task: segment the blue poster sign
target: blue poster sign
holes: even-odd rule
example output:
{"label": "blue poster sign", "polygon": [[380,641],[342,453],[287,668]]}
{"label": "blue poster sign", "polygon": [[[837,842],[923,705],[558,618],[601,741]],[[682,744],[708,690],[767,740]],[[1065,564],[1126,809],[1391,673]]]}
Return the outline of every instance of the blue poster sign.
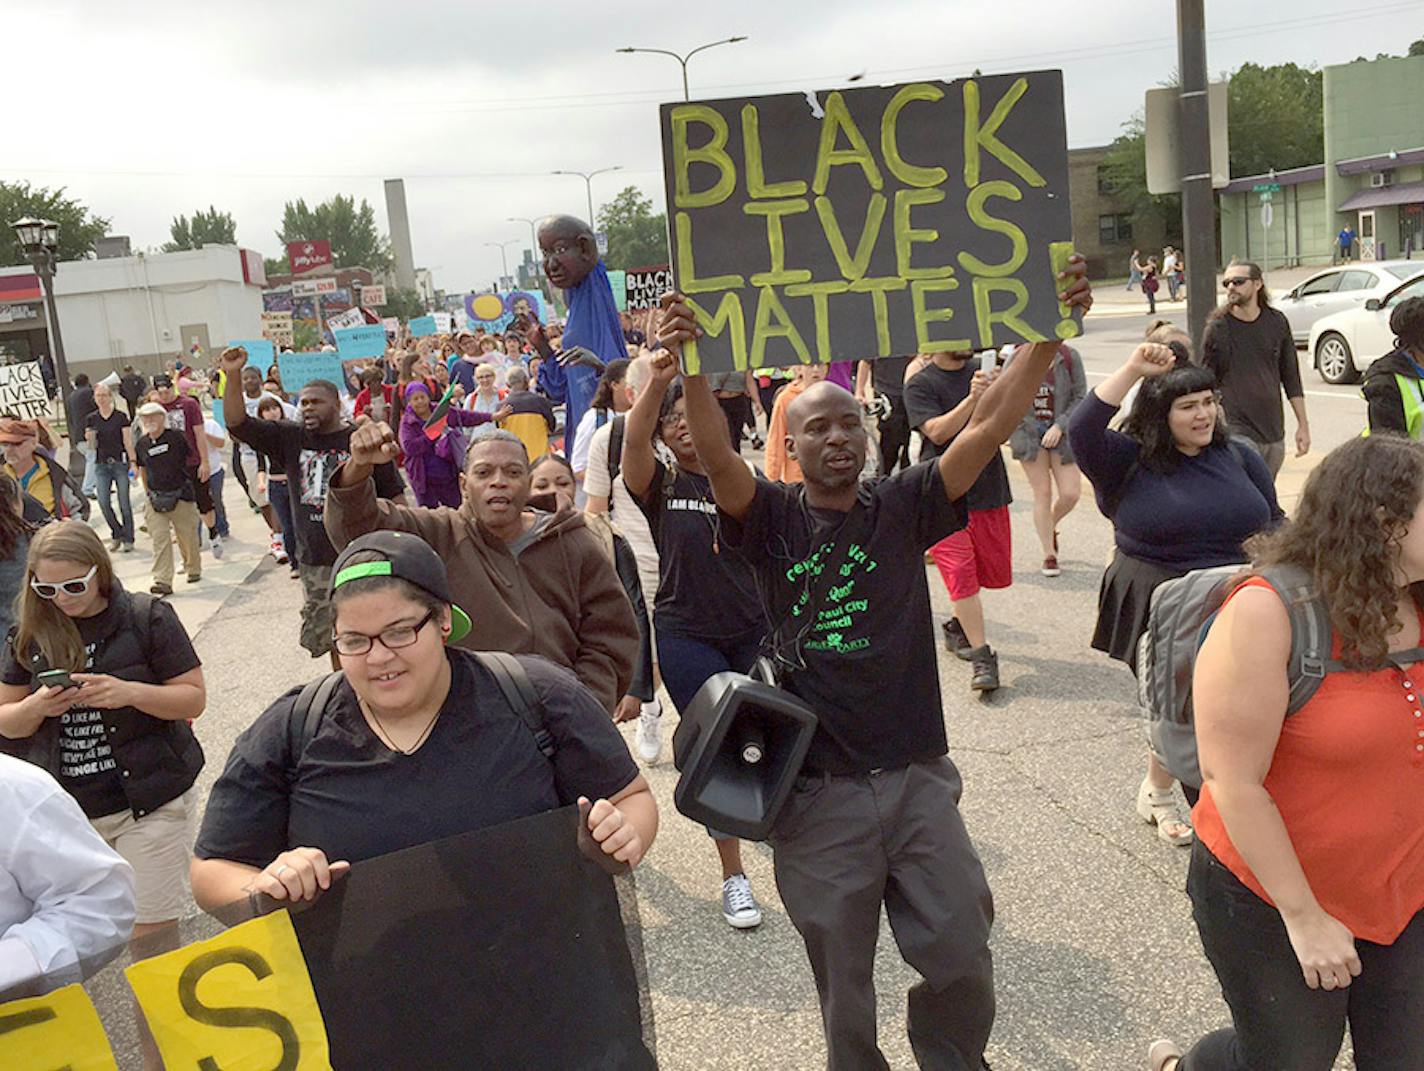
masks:
{"label": "blue poster sign", "polygon": [[296,394],[304,385],[317,380],[324,380],[333,384],[344,394],[349,393],[346,386],[342,358],[338,352],[322,351],[318,352],[285,353],[280,355],[277,361],[284,389],[291,394]]}
{"label": "blue poster sign", "polygon": [[334,334],[341,359],[357,359],[383,356],[387,346],[387,341],[384,327],[380,325],[368,325],[359,327],[337,329]]}
{"label": "blue poster sign", "polygon": [[245,349],[248,355],[249,362],[260,369],[264,374],[273,362],[275,353],[272,340],[258,338],[249,340],[229,340],[228,347],[241,347]]}
{"label": "blue poster sign", "polygon": [[410,332],[413,337],[424,337],[433,335],[437,333],[437,326],[434,316],[425,315],[409,319],[409,326]]}

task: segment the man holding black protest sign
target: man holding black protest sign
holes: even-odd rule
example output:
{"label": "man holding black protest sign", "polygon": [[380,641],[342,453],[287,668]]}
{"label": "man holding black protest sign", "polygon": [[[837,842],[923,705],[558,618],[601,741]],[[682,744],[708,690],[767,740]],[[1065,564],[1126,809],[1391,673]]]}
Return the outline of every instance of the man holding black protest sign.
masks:
{"label": "man holding black protest sign", "polygon": [[[684,366],[687,425],[717,503],[722,545],[737,548],[756,567],[779,684],[811,707],[820,720],[800,775],[770,834],[779,893],[806,946],[817,984],[831,1069],[888,1068],[877,1044],[873,964],[882,903],[903,956],[925,979],[909,992],[907,1032],[921,1068],[980,1069],[995,1013],[989,934],[993,907],[985,876],[958,810],[962,782],[948,752],[923,552],[967,524],[966,495],[1022,418],[1064,338],[1080,333],[1076,317],[1092,303],[1084,261],[1071,252],[1061,77],[1041,74],[663,106],[665,168],[679,293],[667,295],[654,374],[670,380]],[[860,481],[869,440],[855,396],[830,382],[811,385],[787,409],[786,449],[804,472],[800,488],[771,482],[749,473],[722,432],[725,420],[705,374],[773,364],[824,364],[852,356],[985,348],[1012,340],[1034,344],[982,394],[968,423],[939,455],[886,478]],[[1032,145],[1033,164],[1015,151]]]}

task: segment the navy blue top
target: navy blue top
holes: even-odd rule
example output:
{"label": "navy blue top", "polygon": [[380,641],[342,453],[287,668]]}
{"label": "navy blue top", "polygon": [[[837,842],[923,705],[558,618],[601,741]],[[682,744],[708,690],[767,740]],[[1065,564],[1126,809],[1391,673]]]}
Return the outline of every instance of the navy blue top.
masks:
{"label": "navy blue top", "polygon": [[1137,464],[1140,447],[1135,439],[1106,427],[1118,410],[1090,392],[1069,418],[1069,437],[1076,460],[1093,485],[1100,509],[1108,516],[1113,501],[1118,504],[1113,519],[1116,546],[1127,555],[1168,569],[1187,571],[1247,561],[1242,544],[1251,536],[1278,523],[1283,518],[1269,470],[1260,455],[1246,445],[1212,445],[1195,456],[1182,455],[1173,471],[1160,474]]}

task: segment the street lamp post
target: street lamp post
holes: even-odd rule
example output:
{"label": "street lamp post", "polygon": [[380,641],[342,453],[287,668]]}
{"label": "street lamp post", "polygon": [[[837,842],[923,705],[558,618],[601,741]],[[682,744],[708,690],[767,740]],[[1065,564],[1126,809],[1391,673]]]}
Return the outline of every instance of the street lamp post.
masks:
{"label": "street lamp post", "polygon": [[670,56],[679,62],[681,68],[685,100],[690,100],[689,84],[687,66],[690,58],[698,53],[714,47],[742,42],[749,39],[743,35],[712,42],[699,46],[684,54],[662,49],[635,47],[630,46],[616,49],[617,53],[646,53]]}
{"label": "street lamp post", "polygon": [[531,239],[531,252],[533,257],[535,277],[541,293],[547,301],[551,295],[546,290],[542,267],[542,258],[537,239],[536,220],[531,218],[521,217],[508,217],[507,222],[520,222],[529,224]]}
{"label": "street lamp post", "polygon": [[498,242],[488,241],[484,243],[488,246],[493,246],[498,247],[501,253],[502,271],[501,280],[509,277],[507,261],[506,247],[511,244],[516,244],[521,239],[512,239],[502,242]]}
{"label": "street lamp post", "polygon": [[78,450],[79,439],[71,422],[67,403],[70,387],[70,381],[55,300],[53,279],[58,267],[57,252],[59,236],[59,223],[27,217],[12,224],[19,244],[32,262],[41,281],[44,294],[56,375],[71,450]]}
{"label": "street lamp post", "polygon": [[588,224],[596,230],[591,189],[592,178],[601,174],[621,170],[621,164],[588,172],[584,172],[573,170],[555,170],[550,174],[564,176],[574,176],[582,178],[586,184],[588,211]]}

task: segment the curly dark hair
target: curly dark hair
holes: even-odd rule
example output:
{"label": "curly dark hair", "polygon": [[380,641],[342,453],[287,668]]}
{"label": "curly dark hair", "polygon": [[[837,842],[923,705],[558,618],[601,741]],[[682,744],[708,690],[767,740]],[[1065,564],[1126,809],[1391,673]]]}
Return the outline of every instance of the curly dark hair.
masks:
{"label": "curly dark hair", "polygon": [[1399,346],[1417,351],[1424,352],[1424,296],[1415,296],[1407,299],[1399,303],[1390,314],[1389,325]]}
{"label": "curly dark hair", "polygon": [[[1177,367],[1159,377],[1144,380],[1130,413],[1122,428],[1123,432],[1139,443],[1139,465],[1156,473],[1168,473],[1174,470],[1182,457],[1171,431],[1168,419],[1173,403],[1185,395],[1217,389],[1217,377],[1209,370],[1185,360],[1177,353]],[[1219,417],[1213,435],[1211,447],[1227,445],[1228,437],[1224,420]]]}
{"label": "curly dark hair", "polygon": [[[1404,628],[1397,616],[1399,547],[1424,494],[1424,445],[1400,436],[1385,434],[1353,439],[1332,451],[1310,474],[1293,519],[1282,527],[1248,541],[1247,550],[1255,567],[1284,562],[1309,570],[1329,610],[1333,630],[1341,645],[1341,658],[1351,670],[1376,669],[1386,665],[1389,637]],[[1411,585],[1415,606],[1424,606],[1424,584]]]}

